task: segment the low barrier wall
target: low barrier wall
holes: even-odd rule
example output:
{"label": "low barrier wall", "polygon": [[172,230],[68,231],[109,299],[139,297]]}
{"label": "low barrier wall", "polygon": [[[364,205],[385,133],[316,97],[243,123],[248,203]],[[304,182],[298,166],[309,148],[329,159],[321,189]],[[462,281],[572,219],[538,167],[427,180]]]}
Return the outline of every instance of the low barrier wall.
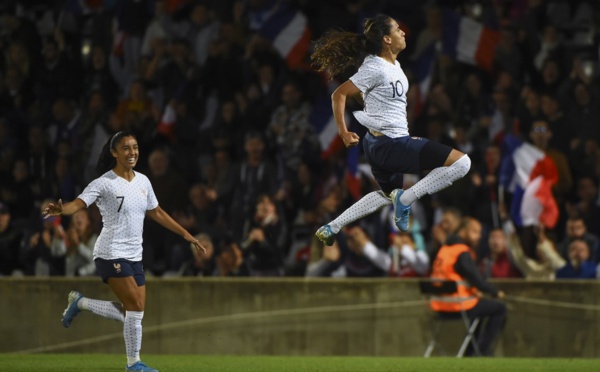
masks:
{"label": "low barrier wall", "polygon": [[[147,301],[144,322],[143,354],[341,355],[418,356],[423,354],[429,337],[428,312],[414,280],[378,279],[152,279],[147,280]],[[88,312],[80,313],[69,329],[63,328],[60,321],[68,292],[75,288],[91,298],[116,300],[109,288],[98,279],[36,278],[1,278],[0,286],[0,352],[109,353],[124,353],[121,323],[100,318]],[[496,286],[506,291],[509,311],[507,325],[496,349],[496,355],[516,357],[600,357],[599,300],[600,283],[593,281],[543,282],[512,280],[495,282]],[[461,325],[457,323],[447,327],[444,338],[444,348],[450,354],[455,352],[463,335]]]}

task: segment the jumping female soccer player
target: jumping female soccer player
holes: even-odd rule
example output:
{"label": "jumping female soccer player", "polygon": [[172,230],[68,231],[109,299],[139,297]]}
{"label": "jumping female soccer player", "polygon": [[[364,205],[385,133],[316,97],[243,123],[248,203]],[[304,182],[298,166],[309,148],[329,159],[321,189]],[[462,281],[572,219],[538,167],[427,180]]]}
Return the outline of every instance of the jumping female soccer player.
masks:
{"label": "jumping female soccer player", "polygon": [[142,263],[142,244],[143,222],[146,215],[173,232],[180,235],[197,249],[205,252],[204,247],[187,231],[169,216],[159,205],[151,184],[147,177],[133,169],[138,160],[139,152],[137,140],[131,133],[119,132],[110,138],[104,146],[97,165],[98,178],[92,181],[74,201],[64,204],[59,199],[56,204],[50,203],[43,213],[46,216],[71,215],[95,202],[102,216],[103,227],[94,247],[93,255],[96,268],[102,279],[116,295],[120,303],[87,298],[77,291],[69,292],[68,305],[63,314],[62,323],[65,327],[69,327],[74,317],[82,310],[87,310],[97,315],[124,323],[124,336],[127,358],[127,371],[135,371],[158,372],[141,362],[139,354],[142,340],[142,321],[144,313],[146,295],[145,280]]}
{"label": "jumping female soccer player", "polygon": [[[354,117],[369,130],[363,141],[363,148],[375,178],[382,190],[367,194],[330,223],[321,227],[315,235],[327,245],[332,245],[336,235],[342,227],[383,207],[393,203],[395,223],[400,230],[408,231],[410,206],[418,198],[440,191],[466,175],[470,169],[471,161],[467,155],[449,147],[423,138],[409,137],[406,107],[407,101],[408,81],[396,57],[406,47],[405,34],[394,19],[384,15],[380,15],[365,20],[363,34],[340,31],[330,31],[317,41],[311,58],[319,71],[325,71],[330,78],[358,67],[358,71],[336,89],[332,96],[333,111],[339,135],[347,148],[358,145],[360,136],[348,130],[344,117],[347,97],[355,98],[364,105],[364,110],[354,112]],[[402,190],[404,173],[418,173],[424,170],[431,170],[428,175],[407,190]]]}

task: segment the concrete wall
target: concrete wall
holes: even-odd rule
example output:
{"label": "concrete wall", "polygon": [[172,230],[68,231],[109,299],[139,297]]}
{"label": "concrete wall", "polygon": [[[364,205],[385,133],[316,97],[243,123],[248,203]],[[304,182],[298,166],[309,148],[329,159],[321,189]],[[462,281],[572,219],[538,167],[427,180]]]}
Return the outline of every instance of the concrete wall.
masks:
{"label": "concrete wall", "polygon": [[[143,353],[179,354],[341,355],[418,356],[423,354],[428,340],[428,313],[414,280],[379,279],[374,280],[234,279],[149,279],[147,285],[147,303],[144,321]],[[123,353],[122,324],[97,317],[87,312],[81,313],[69,329],[64,329],[60,322],[68,291],[75,288],[91,298],[116,300],[109,288],[97,279],[2,278],[0,284],[0,352],[75,352]],[[497,355],[530,357],[600,357],[599,314],[600,283],[592,281],[580,282],[544,282],[502,281],[495,284],[520,301],[510,300],[508,323],[496,350]],[[458,323],[448,326],[444,344],[449,355],[455,352],[463,332]]]}

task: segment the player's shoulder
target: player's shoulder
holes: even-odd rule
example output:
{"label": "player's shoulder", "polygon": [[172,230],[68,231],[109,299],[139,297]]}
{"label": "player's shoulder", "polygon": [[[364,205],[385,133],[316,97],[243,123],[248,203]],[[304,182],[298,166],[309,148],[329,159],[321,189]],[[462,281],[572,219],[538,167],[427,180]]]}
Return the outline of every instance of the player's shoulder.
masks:
{"label": "player's shoulder", "polygon": [[149,178],[144,174],[140,172],[136,171],[135,172],[135,176],[138,181],[145,182],[150,182]]}

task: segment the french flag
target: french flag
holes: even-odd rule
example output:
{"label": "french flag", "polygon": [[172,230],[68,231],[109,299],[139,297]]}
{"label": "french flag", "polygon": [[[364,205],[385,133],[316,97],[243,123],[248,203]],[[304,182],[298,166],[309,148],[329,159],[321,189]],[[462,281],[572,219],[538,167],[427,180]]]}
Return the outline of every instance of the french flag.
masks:
{"label": "french flag", "polygon": [[485,26],[478,22],[468,17],[462,16],[452,11],[445,9],[443,15],[443,27],[444,31],[443,40],[443,53],[450,56],[456,60],[480,67],[480,68],[489,72],[493,72],[493,63],[496,47],[499,41],[499,34],[497,31]]}
{"label": "french flag", "polygon": [[311,33],[308,24],[306,16],[298,10],[279,2],[278,9],[264,22],[258,34],[271,41],[274,47],[285,60],[291,69],[299,68],[303,66],[310,47]]}
{"label": "french flag", "polygon": [[309,120],[314,125],[321,147],[321,158],[326,159],[339,151],[344,147],[343,142],[338,135],[337,127],[334,118],[330,99],[326,94],[322,94],[315,99]]}
{"label": "french flag", "polygon": [[514,143],[508,147],[515,150],[506,154],[501,166],[500,183],[513,193],[510,215],[516,225],[521,226],[543,225],[548,228],[552,228],[556,225],[559,215],[558,207],[552,192],[552,186],[558,182],[558,172],[554,161],[541,150],[525,141],[515,148],[514,144],[516,140],[511,136],[507,136],[509,141]]}

